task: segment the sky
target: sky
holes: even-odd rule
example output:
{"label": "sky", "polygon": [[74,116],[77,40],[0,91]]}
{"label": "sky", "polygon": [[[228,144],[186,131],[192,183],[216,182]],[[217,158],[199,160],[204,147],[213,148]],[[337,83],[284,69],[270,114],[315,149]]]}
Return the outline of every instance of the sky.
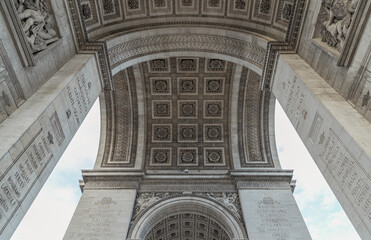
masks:
{"label": "sky", "polygon": [[[62,239],[81,195],[78,182],[81,177],[81,169],[92,169],[95,161],[98,149],[100,132],[100,118],[99,101],[97,100],[47,181],[10,240],[55,240]],[[277,102],[275,121],[277,150],[281,164],[284,169],[294,169],[294,178],[298,181],[294,195],[313,240],[361,240],[341,207],[294,129],[279,104]]]}

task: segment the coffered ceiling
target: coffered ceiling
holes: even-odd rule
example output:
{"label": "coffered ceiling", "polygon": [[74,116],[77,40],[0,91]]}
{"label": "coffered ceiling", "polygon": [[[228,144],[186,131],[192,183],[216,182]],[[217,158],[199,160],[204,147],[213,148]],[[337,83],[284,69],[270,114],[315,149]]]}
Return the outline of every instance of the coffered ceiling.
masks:
{"label": "coffered ceiling", "polygon": [[221,225],[215,220],[205,216],[197,214],[184,213],[182,214],[178,214],[172,215],[162,220],[155,225],[150,231],[145,238],[145,240],[181,240],[179,239],[189,240],[193,239],[198,240],[207,240],[211,239],[216,240],[227,240],[231,239]]}
{"label": "coffered ceiling", "polygon": [[[294,10],[294,0],[186,0],[81,0],[80,18],[84,23],[86,32],[91,40],[98,39],[112,34],[131,30],[135,28],[160,26],[166,24],[171,25],[178,24],[182,25],[191,24],[230,27],[260,33],[274,37],[278,39],[283,39],[287,30],[290,18]],[[217,19],[223,19],[223,24]]]}
{"label": "coffered ceiling", "polygon": [[153,169],[159,168],[163,169],[177,167],[197,168],[201,167],[216,168],[225,168],[230,166],[229,128],[231,80],[234,64],[217,59],[210,59],[190,57],[174,58],[156,59],[140,64],[145,84],[147,116],[146,159],[146,167]]}
{"label": "coffered ceiling", "polygon": [[[138,167],[149,170],[222,170],[233,169],[237,162],[242,167],[273,167],[269,135],[269,95],[260,89],[261,77],[257,73],[234,63],[219,59],[189,56],[152,59],[120,71],[114,75],[115,91],[106,91],[105,107],[107,127],[105,133],[105,147],[102,167]],[[136,164],[139,160],[140,165]]]}

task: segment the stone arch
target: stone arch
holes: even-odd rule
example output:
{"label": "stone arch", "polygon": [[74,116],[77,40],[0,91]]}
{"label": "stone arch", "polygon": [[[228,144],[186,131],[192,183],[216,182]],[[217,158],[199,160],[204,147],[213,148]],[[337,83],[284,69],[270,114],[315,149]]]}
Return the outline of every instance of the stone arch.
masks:
{"label": "stone arch", "polygon": [[238,31],[227,29],[215,28],[212,34],[207,34],[209,28],[201,27],[184,27],[180,28],[170,27],[165,28],[144,30],[125,34],[112,36],[106,40],[108,53],[113,75],[121,70],[140,62],[161,56],[178,55],[188,55],[218,57],[224,60],[234,62],[247,67],[261,75],[268,42],[272,40],[271,38],[245,31]]}
{"label": "stone arch", "polygon": [[127,239],[143,239],[150,230],[154,227],[156,223],[173,214],[184,213],[197,214],[202,215],[214,220],[221,225],[232,239],[247,239],[247,235],[242,222],[236,215],[231,213],[227,208],[215,200],[209,199],[205,197],[195,196],[178,196],[171,198],[166,198],[153,205],[146,209],[133,221],[128,234]]}
{"label": "stone arch", "polygon": [[[125,39],[132,41],[139,39],[148,32],[135,33],[135,34],[122,35],[108,40],[107,43],[108,50],[111,61],[112,73],[114,77],[121,72],[142,62],[164,57],[182,57],[187,56],[212,58],[216,58],[234,63],[251,70],[262,76],[263,60],[261,60],[261,64],[254,64],[250,55],[240,56],[229,55],[228,51],[224,52],[213,52],[211,48],[209,52],[204,49],[197,51],[195,49],[187,48],[188,44],[186,41],[177,43],[180,45],[180,50],[170,49],[162,49],[155,51],[150,51],[152,47],[141,49],[135,49],[140,54],[134,54],[126,53],[125,57],[119,55],[129,48],[125,44]],[[269,91],[261,91],[262,95],[261,105],[262,109],[260,113],[263,116],[261,124],[263,126],[260,133],[263,146],[261,150],[264,154],[265,161],[271,163],[270,167],[280,167],[279,161],[277,156],[274,131],[274,104],[275,98]],[[267,44],[267,39],[248,33],[235,32],[237,38],[241,40],[236,42],[241,45],[236,45],[236,49],[244,49],[244,46],[248,43],[260,48],[265,53],[265,44]],[[111,127],[102,128],[102,136],[100,142],[100,148],[97,160],[96,167],[100,165],[98,162],[104,158],[104,145],[107,149],[107,141],[114,141],[111,135]],[[112,112],[111,108],[113,99],[112,91],[106,90],[104,93],[105,97],[100,99],[109,103],[103,110],[102,115],[108,112]],[[139,149],[135,163],[130,166],[139,169],[143,166],[143,158],[141,154],[144,149]],[[144,102],[138,101],[138,104],[144,104],[138,110],[138,115],[143,117],[145,109]],[[233,159],[235,167],[241,167],[240,159]],[[138,134],[138,144],[143,140],[143,134]],[[138,99],[143,97],[143,91],[137,91]],[[112,56],[112,49],[117,49],[115,56]],[[243,36],[250,36],[243,41]],[[148,35],[155,34],[154,32],[150,31]],[[145,128],[139,127],[143,132]],[[136,52],[133,49],[129,51]],[[104,122],[108,119],[105,117]],[[250,42],[246,41],[250,38]],[[237,105],[236,107],[231,109],[237,109]],[[222,34],[220,37],[223,38]],[[200,29],[195,30],[200,31]]]}

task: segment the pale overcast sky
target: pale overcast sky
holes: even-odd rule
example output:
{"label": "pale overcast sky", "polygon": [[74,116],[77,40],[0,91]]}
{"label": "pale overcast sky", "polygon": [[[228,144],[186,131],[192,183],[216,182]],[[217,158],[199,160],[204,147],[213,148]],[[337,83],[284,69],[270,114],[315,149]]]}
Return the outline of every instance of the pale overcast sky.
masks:
{"label": "pale overcast sky", "polygon": [[[99,104],[97,100],[63,156],[26,215],[11,240],[55,240],[62,239],[81,195],[77,179],[81,179],[81,169],[92,169],[97,154],[100,130],[100,119]],[[297,186],[294,195],[310,232],[313,240],[360,240],[356,232],[327,184],[280,106],[276,103],[276,140],[279,158],[284,169],[294,169],[294,177],[297,181]]]}

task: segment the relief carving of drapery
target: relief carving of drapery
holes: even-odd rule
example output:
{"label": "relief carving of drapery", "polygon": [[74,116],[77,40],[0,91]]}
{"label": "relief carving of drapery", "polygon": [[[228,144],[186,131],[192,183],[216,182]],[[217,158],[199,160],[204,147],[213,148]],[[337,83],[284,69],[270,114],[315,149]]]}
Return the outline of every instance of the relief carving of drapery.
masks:
{"label": "relief carving of drapery", "polygon": [[326,42],[329,45],[336,48],[340,51],[343,49],[345,42],[347,36],[351,25],[354,14],[358,5],[359,0],[324,0],[320,14],[319,19],[320,24],[321,22],[321,27],[320,34],[321,32],[322,41]]}
{"label": "relief carving of drapery", "polygon": [[33,53],[36,53],[46,49],[49,44],[56,41],[58,39],[57,35],[57,31],[53,15],[50,12],[48,5],[45,0],[13,0],[20,21],[27,41]]}

